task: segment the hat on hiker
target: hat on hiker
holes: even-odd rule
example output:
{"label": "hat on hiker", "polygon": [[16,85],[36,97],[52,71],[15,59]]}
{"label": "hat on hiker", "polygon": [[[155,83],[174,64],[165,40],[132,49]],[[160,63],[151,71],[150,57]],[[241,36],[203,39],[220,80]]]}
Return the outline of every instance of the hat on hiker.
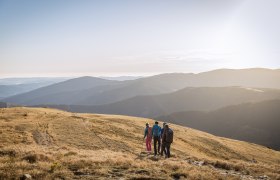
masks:
{"label": "hat on hiker", "polygon": [[150,124],[147,122],[146,125],[147,126]]}
{"label": "hat on hiker", "polygon": [[158,121],[155,121],[155,124],[158,124]]}

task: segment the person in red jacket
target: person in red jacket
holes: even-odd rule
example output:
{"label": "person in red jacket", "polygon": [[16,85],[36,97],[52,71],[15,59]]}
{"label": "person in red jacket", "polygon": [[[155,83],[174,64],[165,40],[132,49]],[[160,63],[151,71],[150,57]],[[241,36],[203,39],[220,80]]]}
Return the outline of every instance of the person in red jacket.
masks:
{"label": "person in red jacket", "polygon": [[147,138],[146,139],[146,150],[150,153],[151,153],[151,149],[152,135],[152,129],[153,128],[149,127],[149,123],[146,123],[146,127],[144,133],[144,137],[143,139]]}

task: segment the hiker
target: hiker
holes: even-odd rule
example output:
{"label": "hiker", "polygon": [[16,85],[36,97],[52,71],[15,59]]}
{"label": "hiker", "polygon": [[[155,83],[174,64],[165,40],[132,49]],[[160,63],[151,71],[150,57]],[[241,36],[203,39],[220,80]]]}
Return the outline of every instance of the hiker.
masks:
{"label": "hiker", "polygon": [[154,155],[157,156],[155,155],[160,154],[160,140],[161,132],[161,128],[158,124],[158,121],[156,121],[152,129],[152,134],[154,142]]}
{"label": "hiker", "polygon": [[170,148],[171,144],[173,141],[173,133],[172,128],[171,130],[167,124],[166,124],[164,128],[164,131],[162,141],[164,148],[166,148],[166,156],[164,157],[169,158],[170,158]]}
{"label": "hiker", "polygon": [[167,155],[165,145],[162,140],[163,138],[163,134],[165,129],[166,121],[165,123],[164,121],[163,126],[161,130],[161,148],[160,153],[162,157],[163,155],[163,151],[165,155]]}
{"label": "hiker", "polygon": [[146,123],[146,127],[144,133],[144,138],[143,138],[144,140],[146,136],[146,150],[150,153],[151,152],[151,148],[152,134],[152,129],[153,128],[149,127],[149,123]]}

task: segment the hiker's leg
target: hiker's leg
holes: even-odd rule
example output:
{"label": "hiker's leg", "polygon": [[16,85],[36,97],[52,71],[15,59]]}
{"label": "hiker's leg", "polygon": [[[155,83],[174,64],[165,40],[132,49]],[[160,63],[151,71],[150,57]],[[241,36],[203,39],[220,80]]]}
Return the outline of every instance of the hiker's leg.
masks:
{"label": "hiker's leg", "polygon": [[146,143],[147,151],[151,151],[151,142],[149,138],[147,136]]}
{"label": "hiker's leg", "polygon": [[163,150],[165,155],[167,155],[166,147],[166,143],[165,142],[164,149]]}
{"label": "hiker's leg", "polygon": [[154,155],[157,155],[157,137],[154,137]]}
{"label": "hiker's leg", "polygon": [[167,142],[166,147],[167,157],[170,158],[170,145],[172,144],[168,143]]}
{"label": "hiker's leg", "polygon": [[151,152],[151,140],[152,142],[151,138],[149,138],[148,145],[148,151]]}
{"label": "hiker's leg", "polygon": [[146,148],[149,153],[151,150],[151,138],[148,138],[147,136],[146,141]]}
{"label": "hiker's leg", "polygon": [[166,156],[165,145],[165,143],[163,141],[161,144],[161,151],[160,152],[161,156],[163,156],[163,152],[164,152]]}
{"label": "hiker's leg", "polygon": [[160,148],[161,144],[160,141],[160,137],[158,137],[158,147],[157,151],[158,149],[158,154],[160,154]]}
{"label": "hiker's leg", "polygon": [[171,142],[169,145],[169,159],[171,156]]}
{"label": "hiker's leg", "polygon": [[158,154],[160,154],[161,144],[161,138],[159,136],[158,143]]}
{"label": "hiker's leg", "polygon": [[146,150],[149,151],[149,143],[148,138],[147,136],[145,143],[146,141]]}

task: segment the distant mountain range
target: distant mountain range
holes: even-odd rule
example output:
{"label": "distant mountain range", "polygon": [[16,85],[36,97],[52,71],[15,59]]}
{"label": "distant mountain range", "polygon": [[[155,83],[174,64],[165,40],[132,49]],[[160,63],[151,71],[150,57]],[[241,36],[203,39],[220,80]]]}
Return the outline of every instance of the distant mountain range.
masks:
{"label": "distant mountain range", "polygon": [[280,99],[280,90],[270,89],[255,89],[239,87],[189,87],[178,91],[166,94],[156,95],[138,96],[114,103],[96,106],[70,105],[49,105],[49,107],[54,107],[74,112],[83,112],[107,114],[117,114],[152,118],[177,112],[182,111],[193,111],[197,110],[206,111],[213,110],[227,106],[231,105],[244,103],[249,102],[256,102],[265,100],[276,99]]}
{"label": "distant mountain range", "polygon": [[67,81],[52,85],[22,94],[5,99],[3,100],[12,103],[27,105],[50,104],[59,104],[92,105],[98,105],[107,104],[115,102],[136,96],[141,95],[150,95],[166,93],[174,91],[185,87],[189,83],[184,80],[186,79],[179,78],[180,74],[172,74],[168,75],[164,74],[151,77],[143,78],[135,80],[121,81],[115,81],[92,77],[84,77],[73,79]]}
{"label": "distant mountain range", "polygon": [[[12,96],[24,93],[43,87],[68,80],[73,78],[65,77],[53,77],[55,78],[47,77],[33,77],[29,78],[6,78],[0,79],[0,99],[3,99]],[[124,81],[127,80],[133,80],[141,78],[141,76],[119,76],[117,77],[99,77],[106,80]]]}
{"label": "distant mountain range", "polygon": [[197,74],[187,74],[179,73],[163,74],[134,80],[120,81],[107,80],[99,78],[89,77],[84,77],[73,79],[38,89],[22,94],[10,97],[3,100],[7,102],[25,105],[52,104],[81,105],[101,105],[113,103],[137,96],[146,95],[157,95],[165,93],[170,93],[186,87],[216,87],[237,86],[266,88],[280,88],[280,70],[260,69],[249,69],[239,70],[223,69]]}
{"label": "distant mountain range", "polygon": [[8,104],[4,102],[0,102],[0,108],[7,108],[8,106]]}
{"label": "distant mountain range", "polygon": [[118,82],[116,81],[106,80],[98,78],[90,77],[80,77],[82,78],[78,78],[72,79],[58,83],[45,87],[40,88],[29,92],[18,95],[5,99],[4,100],[8,102],[13,103],[27,105],[35,104],[40,103],[51,103],[55,104],[64,103],[70,103],[76,100],[80,100],[81,99],[86,95],[85,92],[88,89],[93,89],[94,92],[97,92],[96,87],[106,87],[110,85],[117,84]]}
{"label": "distant mountain range", "polygon": [[56,83],[61,82],[72,78],[68,77],[29,77],[27,78],[1,78],[0,81],[0,85],[11,85],[28,84],[47,83]]}
{"label": "distant mountain range", "polygon": [[280,150],[280,129],[279,131],[280,123],[280,100],[271,100],[255,103],[248,103],[237,105],[225,107],[217,110],[208,112],[198,111],[191,111],[179,112],[173,113],[169,115],[156,118],[156,119],[194,128],[200,130],[216,135],[255,143],[267,146],[275,149]]}
{"label": "distant mountain range", "polygon": [[142,78],[142,76],[118,76],[114,77],[106,76],[101,76],[97,78],[99,78],[109,80],[123,81],[130,80],[134,80]]}
{"label": "distant mountain range", "polygon": [[6,98],[10,96],[14,96],[15,95],[20,94],[37,89],[45,86],[49,86],[49,85],[67,80],[68,78],[3,78],[5,79],[0,79],[0,99]]}

